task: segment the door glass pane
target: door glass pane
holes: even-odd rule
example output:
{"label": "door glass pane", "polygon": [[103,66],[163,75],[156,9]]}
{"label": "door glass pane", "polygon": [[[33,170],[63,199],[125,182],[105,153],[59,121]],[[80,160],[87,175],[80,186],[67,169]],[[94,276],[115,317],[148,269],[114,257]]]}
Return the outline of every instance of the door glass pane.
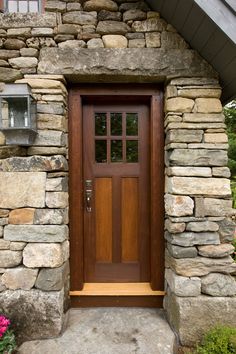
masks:
{"label": "door glass pane", "polygon": [[122,135],[122,113],[112,113],[110,114],[111,120],[111,135],[115,135],[118,136]]}
{"label": "door glass pane", "polygon": [[29,12],[39,12],[38,3],[38,1],[29,1]]}
{"label": "door glass pane", "polygon": [[12,0],[8,1],[8,11],[11,12],[17,12],[17,1],[10,1]]}
{"label": "door glass pane", "polygon": [[126,141],[126,156],[127,162],[133,163],[138,162],[138,141],[136,140],[130,140]]}
{"label": "door glass pane", "polygon": [[126,135],[129,136],[137,136],[138,134],[138,114],[136,113],[126,113]]}
{"label": "door glass pane", "polygon": [[19,1],[19,12],[24,13],[28,12],[28,6],[27,1]]}
{"label": "door glass pane", "polygon": [[96,162],[101,163],[106,163],[107,161],[107,141],[105,140],[95,140],[95,158]]}
{"label": "door glass pane", "polygon": [[122,160],[122,141],[120,140],[112,140],[111,143],[111,162],[121,162]]}
{"label": "door glass pane", "polygon": [[106,124],[106,113],[95,113],[95,135],[100,136],[106,135],[107,131]]}

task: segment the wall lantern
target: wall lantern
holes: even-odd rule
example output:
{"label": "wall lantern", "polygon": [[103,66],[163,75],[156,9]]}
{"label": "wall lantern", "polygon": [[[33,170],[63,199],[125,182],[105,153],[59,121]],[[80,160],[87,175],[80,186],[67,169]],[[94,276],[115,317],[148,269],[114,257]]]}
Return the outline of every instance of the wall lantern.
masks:
{"label": "wall lantern", "polygon": [[22,145],[24,146],[31,145],[33,142],[37,133],[36,122],[36,102],[31,93],[31,90],[28,84],[5,84],[2,92],[0,92],[0,129],[4,134],[6,138],[6,145]]}

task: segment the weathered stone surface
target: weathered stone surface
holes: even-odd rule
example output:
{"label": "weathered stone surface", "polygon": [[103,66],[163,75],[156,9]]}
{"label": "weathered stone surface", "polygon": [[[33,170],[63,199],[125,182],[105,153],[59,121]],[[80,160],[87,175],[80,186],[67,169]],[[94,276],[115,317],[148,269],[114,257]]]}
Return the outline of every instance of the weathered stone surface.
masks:
{"label": "weathered stone surface", "polygon": [[167,244],[167,248],[170,254],[171,255],[175,258],[192,258],[197,257],[198,253],[196,247],[183,247],[175,245],[172,244],[168,242]]}
{"label": "weathered stone surface", "polygon": [[215,232],[198,232],[200,233],[194,232],[186,232],[175,234],[171,234],[167,232],[165,234],[165,239],[172,244],[179,245],[177,246],[190,247],[196,245],[218,244],[220,243],[219,234]]}
{"label": "weathered stone surface", "polygon": [[179,143],[186,142],[201,142],[202,140],[203,134],[203,130],[197,130],[179,129],[180,130],[174,129],[176,130],[168,130],[168,131],[166,135],[166,144],[168,144],[172,142],[181,142]]}
{"label": "weathered stone surface", "polygon": [[230,182],[228,179],[211,178],[183,177],[168,177],[166,187],[166,192],[177,194],[185,195],[201,195],[218,196],[216,195],[228,197],[231,195]]}
{"label": "weathered stone surface", "polygon": [[67,127],[66,122],[66,120],[64,116],[49,114],[38,114],[37,117],[37,125],[39,129],[47,129],[54,130],[52,129],[65,131]]}
{"label": "weathered stone surface", "polygon": [[38,103],[37,106],[37,111],[38,113],[51,114],[60,115],[64,114],[64,108],[63,104],[59,103],[42,104]]}
{"label": "weathered stone surface", "polygon": [[78,33],[78,31],[75,25],[69,24],[59,24],[57,28],[57,33],[60,34],[66,34],[77,35]]}
{"label": "weathered stone surface", "polygon": [[198,245],[198,249],[199,255],[200,255],[204,257],[215,258],[222,258],[228,256],[234,252],[234,246],[231,244],[226,243],[226,244],[213,245],[199,246]]}
{"label": "weathered stone surface", "polygon": [[14,291],[9,290],[0,294],[1,311],[10,317],[15,326],[16,333],[20,342],[27,340],[52,337],[58,336],[61,332],[63,323],[63,311],[64,291],[58,292],[44,292],[33,288],[31,291],[23,290],[18,290]]}
{"label": "weathered stone surface", "polygon": [[10,242],[3,239],[0,239],[0,250],[6,250],[10,249]]}
{"label": "weathered stone surface", "polygon": [[4,226],[8,224],[8,218],[0,218],[0,226]]}
{"label": "weathered stone surface", "polygon": [[216,134],[210,133],[212,134],[209,133],[205,134],[204,135],[204,139],[205,143],[215,143],[213,144],[218,143],[218,144],[227,143],[228,141],[228,139],[227,134],[223,133],[214,133]]}
{"label": "weathered stone surface", "polygon": [[200,257],[180,259],[174,258],[170,256],[167,251],[166,258],[166,268],[170,268],[178,274],[189,277],[196,276],[203,276],[213,272],[218,272],[226,274],[232,273],[236,271],[236,264],[230,256],[222,258],[214,259],[216,258],[210,258]]}
{"label": "weathered stone surface", "polygon": [[58,178],[48,178],[46,182],[46,191],[68,191],[68,178],[64,177],[60,177]]}
{"label": "weathered stone surface", "polygon": [[35,209],[31,208],[22,208],[20,209],[16,209],[11,211],[9,217],[9,224],[19,224],[17,225],[24,224],[33,224]]}
{"label": "weathered stone surface", "polygon": [[87,47],[90,48],[103,48],[104,46],[102,39],[98,38],[94,38],[90,39],[87,43]]}
{"label": "weathered stone surface", "polygon": [[19,268],[12,269],[8,269],[2,276],[2,283],[9,289],[14,290],[18,289],[29,290],[34,286],[38,272],[38,270],[36,269],[28,269],[24,267],[17,267]]}
{"label": "weathered stone surface", "polygon": [[193,88],[182,88],[178,90],[178,95],[182,97],[193,98],[220,98],[221,94],[221,89],[219,88],[195,88],[191,87]]}
{"label": "weathered stone surface", "polygon": [[190,197],[186,196],[176,196],[168,194],[166,194],[165,197],[165,210],[168,215],[175,216],[179,216],[192,215],[193,213],[194,203],[192,199]]}
{"label": "weathered stone surface", "polygon": [[215,232],[219,230],[219,226],[217,223],[210,221],[205,221],[201,222],[189,222],[187,225],[186,229],[187,231],[198,232],[210,231]]}
{"label": "weathered stone surface", "polygon": [[[163,48],[170,49],[185,49],[189,48],[189,46],[181,36],[177,33],[173,32],[163,31],[161,34],[161,44]],[[185,97],[187,96],[183,96],[181,97]],[[181,96],[180,94],[179,96]]]}
{"label": "weathered stone surface", "polygon": [[117,3],[111,0],[89,0],[84,3],[84,11],[98,11],[102,10],[111,11],[118,11],[118,7]]}
{"label": "weathered stone surface", "polygon": [[34,223],[37,224],[56,224],[61,225],[59,224],[64,224],[68,223],[68,214],[67,210],[59,209],[36,209],[35,214]]}
{"label": "weathered stone surface", "polygon": [[179,97],[175,97],[166,100],[165,111],[168,112],[191,112],[193,108],[194,104],[194,100],[186,98]]}
{"label": "weathered stone surface", "polygon": [[144,48],[146,46],[146,42],[145,39],[130,39],[128,43],[129,48]]}
{"label": "weathered stone surface", "polygon": [[127,33],[125,34],[126,38],[131,40],[132,39],[145,39],[145,37],[144,33],[134,33],[130,32],[132,33]]}
{"label": "weathered stone surface", "polygon": [[23,75],[22,74],[19,70],[9,68],[1,67],[0,68],[0,81],[7,83],[12,82],[14,82],[16,80],[21,79]]}
{"label": "weathered stone surface", "polygon": [[196,277],[189,278],[187,277],[180,276],[176,274],[170,269],[166,269],[165,274],[165,278],[172,292],[176,294],[178,296],[185,296],[183,297],[192,296],[199,296],[201,293],[201,282],[200,278]]}
{"label": "weathered stone surface", "polygon": [[52,208],[66,208],[68,205],[68,193],[66,192],[47,192],[46,195],[46,203],[47,207]]}
{"label": "weathered stone surface", "polygon": [[31,36],[31,28],[27,27],[22,27],[24,28],[11,28],[7,30],[7,37],[25,37],[27,38]]}
{"label": "weathered stone surface", "polygon": [[127,48],[128,45],[128,41],[126,37],[121,35],[103,35],[102,38],[105,48]]}
{"label": "weathered stone surface", "polygon": [[218,273],[211,273],[201,278],[201,287],[202,293],[213,296],[232,296],[236,295],[236,282],[232,276]]}
{"label": "weathered stone surface", "polygon": [[82,40],[67,40],[64,42],[62,42],[58,44],[58,47],[63,49],[72,48],[70,49],[80,48],[84,48],[86,47],[86,43]]}
{"label": "weathered stone surface", "polygon": [[224,216],[231,215],[232,213],[232,202],[231,200],[227,200],[211,198],[197,198],[196,197],[195,202],[196,207],[195,208],[196,216],[200,217],[205,216]]}
{"label": "weathered stone surface", "polygon": [[9,268],[18,266],[21,263],[22,259],[22,252],[17,251],[5,250],[0,250],[0,268]]}
{"label": "weathered stone surface", "polygon": [[21,28],[23,23],[24,28],[25,27],[56,27],[57,23],[56,17],[56,13],[48,13],[46,12],[42,14],[40,13],[17,13],[17,17],[14,13],[5,13],[1,15],[0,20],[0,28],[6,29],[11,28]]}
{"label": "weathered stone surface", "polygon": [[175,149],[174,151],[170,153],[169,158],[169,159],[172,164],[189,166],[223,166],[227,165],[227,152],[225,151],[213,150],[203,149],[199,150],[179,149]]}
{"label": "weathered stone surface", "polygon": [[142,21],[135,21],[132,25],[132,29],[137,32],[161,32],[165,30],[167,25],[167,24],[163,19],[157,18],[149,18],[149,19]]}
{"label": "weathered stone surface", "polygon": [[22,147],[18,146],[1,146],[0,149],[0,159],[4,159],[13,156],[25,156],[26,154],[26,149]]}
{"label": "weathered stone surface", "polygon": [[26,245],[26,243],[24,242],[10,242],[10,250],[13,251],[22,251]]}
{"label": "weathered stone surface", "polygon": [[26,57],[38,57],[38,50],[34,48],[23,48],[21,49],[20,50],[21,56]]}
{"label": "weathered stone surface", "polygon": [[178,333],[181,344],[187,346],[192,347],[201,340],[203,335],[212,328],[220,324],[228,326],[235,327],[236,323],[235,315],[236,309],[236,297],[229,298],[221,297],[213,297],[204,295],[196,297],[190,297],[186,298],[177,296],[173,294],[166,297],[165,307],[170,323]]}
{"label": "weathered stone surface", "polygon": [[121,12],[114,12],[105,10],[101,10],[100,12],[99,10],[98,17],[98,21],[111,20],[116,21],[120,21],[122,20],[122,16]]}
{"label": "weathered stone surface", "polygon": [[103,35],[112,34],[119,34],[124,35],[125,33],[130,31],[130,27],[126,24],[122,22],[114,21],[106,20],[108,21],[99,21],[96,31],[101,34]]}
{"label": "weathered stone surface", "polygon": [[184,113],[183,117],[183,121],[186,122],[199,123],[203,123],[210,122],[208,123],[217,122],[224,122],[225,118],[223,114],[215,114],[207,113],[209,114],[195,113]]}
{"label": "weathered stone surface", "polygon": [[8,38],[4,43],[4,47],[9,50],[13,49],[14,50],[18,50],[26,46],[24,41],[23,41],[19,39],[13,38],[15,39],[11,38]]}
{"label": "weathered stone surface", "polygon": [[2,276],[1,274],[0,276],[0,292],[2,292],[6,290],[6,288],[4,284],[3,284],[1,280]]}
{"label": "weathered stone surface", "polygon": [[143,1],[138,1],[138,2],[131,0],[131,1],[123,3],[120,5],[119,9],[122,13],[123,12],[133,9],[131,10],[138,10],[146,11],[150,10],[150,9],[147,4]]}
{"label": "weathered stone surface", "polygon": [[133,20],[145,20],[147,16],[146,14],[147,13],[143,11],[138,9],[132,9],[125,11],[123,14],[123,21],[125,22]]}
{"label": "weathered stone surface", "polygon": [[66,147],[29,147],[27,153],[29,155],[65,155],[67,154],[67,150]]}
{"label": "weathered stone surface", "polygon": [[[37,172],[48,171],[46,172],[55,171],[68,171],[68,165],[67,161],[64,156],[60,155],[56,155],[54,156],[49,156],[47,157],[43,156],[21,157],[13,157],[0,161],[0,171],[9,172],[28,172],[27,176],[32,176],[33,179],[33,174],[31,174],[27,171]],[[24,178],[22,174],[14,174],[14,176]],[[43,173],[39,174],[36,173],[35,176],[46,176]],[[11,177],[11,174],[6,174],[6,178],[7,176]],[[0,180],[1,182],[1,175]],[[1,206],[1,201],[0,204]]]}
{"label": "weathered stone surface", "polygon": [[220,100],[215,98],[197,98],[195,101],[194,111],[200,113],[221,113],[222,111],[222,106]]}
{"label": "weathered stone surface", "polygon": [[169,167],[166,171],[168,176],[181,176],[206,177],[211,177],[212,175],[211,168],[209,167],[188,167],[174,166],[173,167]]}
{"label": "weathered stone surface", "polygon": [[161,47],[161,36],[159,32],[152,32],[148,33],[145,33],[146,46],[149,48],[157,48]]}
{"label": "weathered stone surface", "polygon": [[220,132],[225,131],[226,125],[223,123],[217,123],[219,122],[213,123],[214,122],[208,123],[204,122],[200,123],[179,122],[172,122],[167,125],[166,130],[171,129],[205,129],[209,131],[209,129],[214,130],[214,133],[217,129],[218,133],[220,129]]}
{"label": "weathered stone surface", "polygon": [[236,227],[236,226],[235,222],[230,219],[225,219],[219,222],[219,231],[221,242],[229,242],[233,241],[235,233]]}
{"label": "weathered stone surface", "polygon": [[[28,83],[32,89],[63,89],[61,90],[65,89],[64,85],[58,80],[55,79],[55,80],[47,78],[40,78],[38,74],[35,78],[32,78],[32,75],[28,75],[30,76],[23,79],[17,81],[16,83]],[[38,108],[42,107],[43,104],[38,104],[37,107]],[[44,113],[44,112],[41,112],[37,109],[37,112],[40,113]],[[63,114],[61,113],[53,113],[56,114]],[[51,113],[49,112],[45,112],[45,113]]]}
{"label": "weathered stone surface", "polygon": [[35,286],[40,289],[46,291],[54,291],[61,290],[65,283],[67,276],[68,278],[69,272],[69,263],[67,262],[60,267],[51,269],[47,269],[45,268],[40,270]]}
{"label": "weathered stone surface", "polygon": [[165,222],[165,226],[166,230],[170,232],[171,233],[182,233],[185,229],[185,223],[175,223],[171,222],[168,218]]}
{"label": "weathered stone surface", "polygon": [[[65,50],[58,48],[42,48],[40,52],[40,61],[38,67],[38,74],[64,74],[68,77],[72,76],[78,79],[88,80],[88,75],[93,75],[94,80],[103,75],[103,80],[108,74],[111,81],[111,77],[116,81],[123,79],[124,80],[130,82],[131,78],[133,82],[141,79],[145,82],[151,82],[174,75],[209,76],[216,75],[211,67],[191,50],[166,50],[154,48],[120,49],[105,49],[101,48],[91,49],[88,54],[87,50],[82,48],[75,50]],[[104,29],[105,34],[109,34],[105,23]],[[123,30],[122,33],[110,33],[113,34],[123,34]],[[111,21],[113,24],[117,21]]]}
{"label": "weathered stone surface", "polygon": [[38,133],[33,144],[31,145],[36,146],[64,146],[65,144],[65,138],[63,132],[58,131],[54,130],[46,131],[48,130],[38,130]]}
{"label": "weathered stone surface", "polygon": [[31,243],[27,244],[23,251],[23,264],[28,267],[32,268],[39,267],[44,267],[55,268],[60,266],[68,259],[69,255],[69,244],[66,240],[63,244],[55,243]]}
{"label": "weathered stone surface", "polygon": [[[62,1],[52,0],[47,0],[46,4],[45,5],[45,9],[46,11],[55,12],[64,12],[66,11],[66,7],[67,7],[66,3]],[[80,6],[81,8],[81,5]]]}
{"label": "weathered stone surface", "polygon": [[0,172],[0,193],[1,197],[0,202],[0,208],[11,208],[11,209],[23,207],[45,207],[45,192],[46,174],[41,172],[40,173],[36,172],[33,173],[29,172],[22,173],[12,172]]}
{"label": "weathered stone surface", "polygon": [[212,170],[212,175],[216,177],[221,177],[230,178],[231,175],[230,170],[228,167],[213,167]]}
{"label": "weathered stone surface", "polygon": [[53,29],[51,28],[32,28],[31,32],[32,36],[39,37],[49,37],[53,36]]}
{"label": "weathered stone surface", "polygon": [[8,62],[8,61],[0,59],[0,66],[3,67],[9,67],[10,66]]}
{"label": "weathered stone surface", "polygon": [[67,24],[67,23],[71,24],[86,25],[90,24],[91,25],[96,25],[97,21],[97,14],[95,11],[91,12],[77,11],[73,11],[64,14],[62,20],[63,18],[63,23]]}
{"label": "weathered stone surface", "polygon": [[66,8],[67,12],[74,11],[81,11],[82,9],[82,7],[80,3],[76,2],[68,2]]}
{"label": "weathered stone surface", "polygon": [[57,43],[69,40],[73,40],[74,39],[74,35],[68,34],[59,34],[54,37],[54,38]]}
{"label": "weathered stone surface", "polygon": [[65,97],[61,94],[43,94],[42,96],[42,100],[44,101],[53,102],[65,102]]}
{"label": "weathered stone surface", "polygon": [[7,225],[4,230],[4,239],[11,241],[29,242],[42,243],[40,242],[50,243],[57,242],[61,242],[65,241],[68,237],[68,227],[65,225],[44,225],[46,226],[40,225]]}
{"label": "weathered stone surface", "polygon": [[12,50],[0,49],[0,59],[5,60],[7,60],[11,58],[15,58],[20,56],[20,52],[17,50]]}

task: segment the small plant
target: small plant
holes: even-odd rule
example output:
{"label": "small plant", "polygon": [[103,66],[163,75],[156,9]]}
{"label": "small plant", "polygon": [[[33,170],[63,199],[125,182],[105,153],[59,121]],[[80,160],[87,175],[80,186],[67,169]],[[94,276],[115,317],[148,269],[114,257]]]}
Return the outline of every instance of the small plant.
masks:
{"label": "small plant", "polygon": [[236,354],[236,328],[229,327],[223,326],[217,326],[206,333],[203,339],[201,344],[197,346],[197,348],[195,352],[195,354]]}
{"label": "small plant", "polygon": [[0,315],[0,354],[9,354],[13,353],[16,348],[16,344],[14,332],[10,329],[10,325],[11,323],[9,319],[5,316],[4,315]]}

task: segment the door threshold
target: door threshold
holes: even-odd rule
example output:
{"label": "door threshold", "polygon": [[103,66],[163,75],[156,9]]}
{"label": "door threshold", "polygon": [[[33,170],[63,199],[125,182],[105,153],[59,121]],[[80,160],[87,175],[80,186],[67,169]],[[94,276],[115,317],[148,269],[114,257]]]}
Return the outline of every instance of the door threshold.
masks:
{"label": "door threshold", "polygon": [[150,284],[151,283],[84,283],[83,289],[79,291],[70,291],[70,296],[165,296],[165,291],[152,290]]}

